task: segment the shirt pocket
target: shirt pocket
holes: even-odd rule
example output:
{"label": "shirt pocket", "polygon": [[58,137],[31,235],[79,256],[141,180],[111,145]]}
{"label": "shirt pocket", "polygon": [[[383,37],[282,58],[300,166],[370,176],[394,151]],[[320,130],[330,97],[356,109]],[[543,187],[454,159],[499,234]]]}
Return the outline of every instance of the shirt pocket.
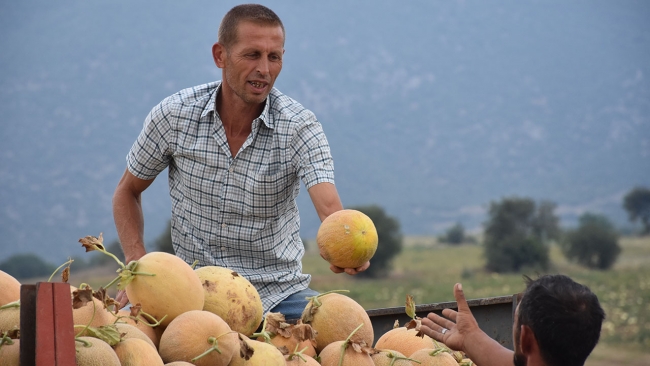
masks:
{"label": "shirt pocket", "polygon": [[290,196],[292,190],[292,186],[290,176],[287,172],[282,171],[272,175],[260,174],[252,175],[246,180],[244,196],[245,211],[245,215],[269,218],[278,216],[286,207],[286,203]]}

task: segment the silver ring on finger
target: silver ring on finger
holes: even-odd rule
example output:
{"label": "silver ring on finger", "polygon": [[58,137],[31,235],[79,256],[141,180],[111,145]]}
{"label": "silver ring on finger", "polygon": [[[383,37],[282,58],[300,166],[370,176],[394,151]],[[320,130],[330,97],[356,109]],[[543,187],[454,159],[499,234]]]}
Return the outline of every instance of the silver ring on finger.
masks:
{"label": "silver ring on finger", "polygon": [[442,328],[441,332],[443,335],[449,330],[447,328]]}

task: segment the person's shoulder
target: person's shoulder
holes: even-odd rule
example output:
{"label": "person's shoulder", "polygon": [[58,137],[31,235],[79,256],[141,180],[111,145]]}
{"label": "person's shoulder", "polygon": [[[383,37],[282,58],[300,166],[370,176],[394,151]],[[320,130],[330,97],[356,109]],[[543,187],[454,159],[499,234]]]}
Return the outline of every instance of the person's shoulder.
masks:
{"label": "person's shoulder", "polygon": [[286,122],[296,124],[312,123],[317,122],[315,114],[310,110],[306,108],[300,103],[294,99],[284,94],[274,87],[269,95],[269,107],[274,119],[279,122]]}
{"label": "person's shoulder", "polygon": [[161,103],[183,107],[184,106],[206,105],[209,101],[221,83],[217,81],[199,85],[183,89],[165,98]]}

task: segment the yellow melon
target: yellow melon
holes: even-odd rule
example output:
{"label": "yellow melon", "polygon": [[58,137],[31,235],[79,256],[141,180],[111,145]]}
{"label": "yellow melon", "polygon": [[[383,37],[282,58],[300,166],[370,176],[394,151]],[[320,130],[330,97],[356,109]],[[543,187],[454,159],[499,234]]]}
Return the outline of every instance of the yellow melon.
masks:
{"label": "yellow melon", "polygon": [[397,351],[408,357],[414,352],[421,349],[437,348],[434,340],[426,335],[422,337],[415,335],[419,332],[415,329],[408,329],[405,327],[398,327],[390,330],[383,334],[377,341],[375,345],[375,349],[384,349]]}
{"label": "yellow melon", "polygon": [[345,209],[336,212],[327,217],[321,224],[317,233],[317,242],[321,255],[325,260],[334,265],[343,268],[356,268],[361,266],[371,259],[377,250],[378,240],[377,232],[373,222],[368,216],[358,210]]}
{"label": "yellow melon", "polygon": [[364,324],[353,336],[350,340],[358,342],[363,341],[368,345],[372,345],[374,340],[374,336],[372,324],[368,315],[364,308],[354,300],[347,296],[337,293],[324,293],[310,299],[308,304],[303,312],[301,319],[303,323],[310,324],[316,332],[316,350],[319,352],[332,342],[345,340],[351,333],[356,328],[361,324]]}
{"label": "yellow melon", "polygon": [[204,292],[200,280],[191,266],[175,255],[163,252],[149,252],[138,260],[134,271],[153,275],[136,274],[126,288],[127,295],[131,304],[141,304],[142,310],[159,320],[164,318],[160,325],[166,326],[177,316],[191,310],[202,310],[204,303]]}
{"label": "yellow melon", "polygon": [[[105,308],[103,302],[93,296],[91,301],[86,302],[85,305],[73,305],[73,310],[72,310],[75,333],[84,336],[89,335],[87,331],[83,330],[84,325],[96,328],[113,323],[115,318],[111,312]],[[79,291],[77,289],[71,286],[72,298],[74,298],[75,291]]]}
{"label": "yellow melon", "polygon": [[421,349],[413,353],[410,357],[412,359],[420,362],[420,366],[458,366],[458,362],[454,358],[449,352],[449,351],[442,348],[433,349],[432,347],[428,349]]}
{"label": "yellow melon", "polygon": [[302,323],[300,318],[296,324],[287,323],[284,315],[280,313],[267,313],[264,324],[265,326],[261,333],[255,333],[260,336],[256,340],[269,342],[278,348],[285,347],[288,352],[300,352],[301,355],[316,356],[316,350],[315,348],[316,342],[315,338],[316,334],[311,325]]}
{"label": "yellow melon", "polygon": [[130,324],[123,323],[119,323],[119,322],[114,324],[117,330],[122,336],[122,340],[130,339],[134,338],[143,340],[145,343],[149,344],[151,348],[157,352],[157,348],[153,341],[141,330],[135,326]]}
{"label": "yellow melon", "polygon": [[83,336],[85,337],[79,337],[75,344],[76,354],[76,362],[77,366],[121,366],[120,361],[117,355],[109,344],[97,338]]}
{"label": "yellow melon", "polygon": [[375,365],[376,366],[413,366],[413,364],[408,357],[397,351],[391,350],[378,350],[378,352],[371,355],[371,357]]}
{"label": "yellow melon", "polygon": [[232,360],[228,366],[286,366],[284,355],[274,345],[267,343],[254,340],[251,340],[244,336],[242,336],[241,342],[245,344],[249,351],[252,351],[252,355],[248,351],[248,360],[240,354],[235,354]]}
{"label": "yellow melon", "polygon": [[119,359],[121,366],[164,366],[163,361],[151,343],[151,341],[147,338],[148,342],[139,338],[128,338],[122,340],[114,346],[115,352]]}
{"label": "yellow melon", "polygon": [[255,287],[246,279],[230,269],[217,266],[205,266],[195,270],[201,282],[205,296],[203,310],[209,311],[218,315],[228,323],[231,329],[248,336],[252,335],[261,323],[263,315],[263,306],[259,295]]}
{"label": "yellow melon", "polygon": [[5,332],[10,331],[16,329],[20,329],[20,308],[19,303],[15,306],[11,306],[1,309],[0,310],[0,336]]}
{"label": "yellow melon", "polygon": [[0,365],[7,366],[20,366],[20,339],[13,339],[11,340],[0,340]]}
{"label": "yellow melon", "polygon": [[140,316],[137,321],[129,317],[131,312],[127,310],[119,310],[117,314],[118,320],[115,321],[115,324],[128,324],[134,326],[147,336],[151,340],[153,344],[156,349],[158,348],[159,338],[156,332],[156,330],[143,319]]}
{"label": "yellow melon", "polygon": [[375,365],[371,357],[368,353],[363,351],[360,352],[356,351],[350,344],[343,352],[343,357],[342,362],[340,362],[342,351],[342,346],[345,341],[336,341],[326,346],[319,354],[322,366],[375,366]]}
{"label": "yellow melon", "polygon": [[[183,361],[190,362],[197,366],[225,366],[229,364],[235,354],[239,352],[239,342],[237,333],[231,330],[227,323],[216,314],[201,310],[190,310],[176,317],[166,328],[160,338],[159,352],[164,362]],[[204,354],[206,355],[193,361],[197,357]]]}
{"label": "yellow melon", "polygon": [[20,300],[20,289],[21,285],[19,281],[12,276],[5,272],[0,270],[0,307],[14,301]]}

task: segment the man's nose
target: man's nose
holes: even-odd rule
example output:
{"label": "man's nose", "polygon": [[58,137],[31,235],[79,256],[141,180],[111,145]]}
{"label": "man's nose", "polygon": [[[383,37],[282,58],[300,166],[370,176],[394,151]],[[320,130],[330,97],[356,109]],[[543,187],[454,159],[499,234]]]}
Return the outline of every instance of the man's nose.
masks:
{"label": "man's nose", "polygon": [[261,57],[257,65],[257,70],[260,74],[264,75],[268,75],[269,73],[269,62],[267,58],[265,57]]}

